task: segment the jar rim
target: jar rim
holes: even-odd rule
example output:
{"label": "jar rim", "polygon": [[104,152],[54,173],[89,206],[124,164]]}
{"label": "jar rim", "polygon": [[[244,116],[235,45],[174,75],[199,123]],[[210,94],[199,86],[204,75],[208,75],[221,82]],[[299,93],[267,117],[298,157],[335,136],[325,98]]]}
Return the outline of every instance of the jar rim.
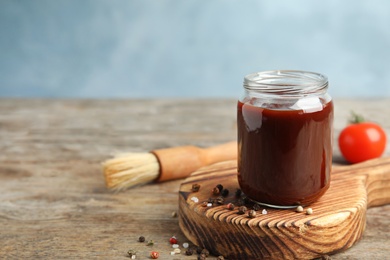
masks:
{"label": "jar rim", "polygon": [[269,71],[265,71],[249,74],[244,77],[244,88],[249,91],[253,91],[260,94],[265,94],[281,96],[297,96],[317,94],[321,94],[325,93],[328,87],[328,79],[325,75],[315,72],[296,70],[271,70]]}

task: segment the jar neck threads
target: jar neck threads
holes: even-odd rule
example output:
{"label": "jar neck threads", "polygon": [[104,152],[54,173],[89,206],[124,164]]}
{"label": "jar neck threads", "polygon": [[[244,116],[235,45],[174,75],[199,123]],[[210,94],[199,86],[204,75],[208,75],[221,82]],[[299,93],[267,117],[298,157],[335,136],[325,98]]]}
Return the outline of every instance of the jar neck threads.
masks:
{"label": "jar neck threads", "polygon": [[267,71],[250,74],[244,77],[244,87],[247,92],[255,96],[260,95],[269,95],[281,98],[284,97],[291,97],[295,98],[304,96],[319,95],[326,93],[328,86],[328,81],[327,77],[321,74],[313,72],[294,70],[276,70],[272,71]]}

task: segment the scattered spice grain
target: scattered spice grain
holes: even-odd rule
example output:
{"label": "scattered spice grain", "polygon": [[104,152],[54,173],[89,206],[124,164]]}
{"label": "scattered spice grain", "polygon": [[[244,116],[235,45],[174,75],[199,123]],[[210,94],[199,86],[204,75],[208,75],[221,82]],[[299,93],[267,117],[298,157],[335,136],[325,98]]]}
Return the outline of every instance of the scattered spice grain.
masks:
{"label": "scattered spice grain", "polygon": [[136,251],[135,251],[131,249],[127,252],[129,256],[131,259],[136,259]]}
{"label": "scattered spice grain", "polygon": [[145,242],[145,237],[144,236],[140,236],[138,240],[140,242]]}
{"label": "scattered spice grain", "polygon": [[303,212],[303,207],[301,206],[297,206],[296,211],[299,212]]}
{"label": "scattered spice grain", "polygon": [[193,255],[193,249],[188,248],[185,252],[186,255],[189,256]]}
{"label": "scattered spice grain", "polygon": [[150,257],[153,259],[158,259],[159,257],[159,253],[157,251],[153,251],[150,253]]}
{"label": "scattered spice grain", "polygon": [[198,184],[193,184],[192,187],[191,191],[192,190],[194,192],[198,192],[200,188],[200,185]]}
{"label": "scattered spice grain", "polygon": [[232,210],[234,210],[235,206],[233,203],[228,203],[227,205],[227,209]]}
{"label": "scattered spice grain", "polygon": [[215,195],[219,195],[220,193],[220,189],[218,187],[214,187],[212,190],[212,194]]}
{"label": "scattered spice grain", "polygon": [[229,190],[225,188],[225,190],[224,188],[221,192],[221,194],[223,197],[227,197],[229,194]]}
{"label": "scattered spice grain", "polygon": [[246,213],[247,211],[247,207],[243,206],[240,206],[238,209],[238,214],[242,214],[241,215]]}
{"label": "scattered spice grain", "polygon": [[313,209],[312,208],[308,208],[306,211],[306,214],[309,215],[313,214]]}
{"label": "scattered spice grain", "polygon": [[256,211],[252,209],[253,210],[249,210],[248,213],[248,217],[251,218],[255,218],[256,216]]}
{"label": "scattered spice grain", "polygon": [[204,248],[201,252],[201,254],[203,254],[207,257],[210,255],[209,250],[208,250]]}
{"label": "scattered spice grain", "polygon": [[178,241],[176,237],[174,236],[172,236],[169,240],[170,244],[174,245],[172,244],[178,244]]}

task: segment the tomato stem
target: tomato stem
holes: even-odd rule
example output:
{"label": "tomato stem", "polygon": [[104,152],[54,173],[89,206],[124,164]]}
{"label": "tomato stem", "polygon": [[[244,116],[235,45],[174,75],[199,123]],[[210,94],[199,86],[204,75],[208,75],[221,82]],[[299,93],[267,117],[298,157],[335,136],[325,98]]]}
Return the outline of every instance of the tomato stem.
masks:
{"label": "tomato stem", "polygon": [[349,121],[352,124],[356,124],[360,123],[365,122],[365,120],[363,116],[358,114],[353,111],[351,111],[351,117]]}

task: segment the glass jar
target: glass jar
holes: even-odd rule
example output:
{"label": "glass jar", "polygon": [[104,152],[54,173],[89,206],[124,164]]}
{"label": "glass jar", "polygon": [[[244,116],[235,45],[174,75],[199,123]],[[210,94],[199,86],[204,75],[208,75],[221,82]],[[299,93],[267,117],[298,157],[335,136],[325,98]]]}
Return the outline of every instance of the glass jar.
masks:
{"label": "glass jar", "polygon": [[329,187],[332,162],[333,125],[333,105],[332,98],[327,93],[328,81],[326,76],[313,72],[284,70],[258,72],[244,77],[244,85],[245,95],[238,101],[237,112],[238,136],[238,180],[240,187],[247,197],[258,203],[279,208],[309,205],[321,197]]}

